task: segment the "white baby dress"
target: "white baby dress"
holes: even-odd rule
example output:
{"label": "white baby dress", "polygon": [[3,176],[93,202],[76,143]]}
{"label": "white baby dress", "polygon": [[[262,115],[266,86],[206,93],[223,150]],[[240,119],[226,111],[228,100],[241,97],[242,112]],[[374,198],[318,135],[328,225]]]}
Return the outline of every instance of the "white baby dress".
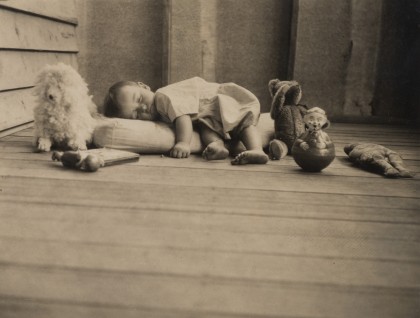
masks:
{"label": "white baby dress", "polygon": [[256,96],[245,88],[233,83],[225,83],[221,84],[208,82],[203,79],[198,77],[189,79],[166,86],[157,90],[155,96],[155,103],[157,110],[165,122],[171,123],[178,117],[182,115],[190,115],[194,123],[198,121],[206,125],[225,139],[231,139],[231,134],[237,134],[243,129],[251,125],[257,125],[260,112],[260,104]]}

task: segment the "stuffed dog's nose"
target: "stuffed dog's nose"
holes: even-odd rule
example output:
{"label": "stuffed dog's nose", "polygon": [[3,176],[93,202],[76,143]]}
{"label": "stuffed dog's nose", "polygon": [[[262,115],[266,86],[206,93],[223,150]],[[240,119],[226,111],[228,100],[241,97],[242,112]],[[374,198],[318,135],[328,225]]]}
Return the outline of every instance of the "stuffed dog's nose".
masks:
{"label": "stuffed dog's nose", "polygon": [[51,94],[49,94],[48,97],[50,100],[54,100],[54,96]]}

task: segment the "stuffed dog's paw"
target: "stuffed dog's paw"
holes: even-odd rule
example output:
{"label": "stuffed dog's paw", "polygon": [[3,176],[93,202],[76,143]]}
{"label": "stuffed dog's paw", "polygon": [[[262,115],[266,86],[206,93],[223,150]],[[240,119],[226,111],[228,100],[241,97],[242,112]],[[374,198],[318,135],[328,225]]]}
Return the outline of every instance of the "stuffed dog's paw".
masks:
{"label": "stuffed dog's paw", "polygon": [[44,138],[42,137],[38,139],[37,144],[37,150],[40,152],[46,152],[50,151],[52,144],[51,140],[48,138]]}

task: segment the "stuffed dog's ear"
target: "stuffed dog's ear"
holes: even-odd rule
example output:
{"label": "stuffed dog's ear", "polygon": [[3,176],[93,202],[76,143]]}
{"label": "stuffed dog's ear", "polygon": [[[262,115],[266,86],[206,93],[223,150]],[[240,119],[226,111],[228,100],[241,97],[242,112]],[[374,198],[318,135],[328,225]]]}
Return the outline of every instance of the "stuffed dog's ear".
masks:
{"label": "stuffed dog's ear", "polygon": [[330,127],[330,121],[328,120],[326,120],[326,122],[322,127],[322,129],[326,129]]}

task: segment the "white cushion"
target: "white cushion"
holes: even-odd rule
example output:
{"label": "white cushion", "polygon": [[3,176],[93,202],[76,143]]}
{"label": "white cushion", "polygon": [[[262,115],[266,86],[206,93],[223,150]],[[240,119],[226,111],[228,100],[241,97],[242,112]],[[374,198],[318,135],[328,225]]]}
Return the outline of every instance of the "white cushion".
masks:
{"label": "white cushion", "polygon": [[[115,118],[102,118],[97,120],[97,125],[94,132],[93,141],[96,147],[104,147],[129,151],[139,153],[159,154],[167,152],[175,145],[175,136],[173,126],[162,122],[134,120]],[[268,113],[261,114],[257,127],[261,135],[263,146],[267,146],[269,142],[273,137],[274,129],[274,123]],[[198,133],[194,131],[191,143],[191,153],[199,153],[204,149]]]}

